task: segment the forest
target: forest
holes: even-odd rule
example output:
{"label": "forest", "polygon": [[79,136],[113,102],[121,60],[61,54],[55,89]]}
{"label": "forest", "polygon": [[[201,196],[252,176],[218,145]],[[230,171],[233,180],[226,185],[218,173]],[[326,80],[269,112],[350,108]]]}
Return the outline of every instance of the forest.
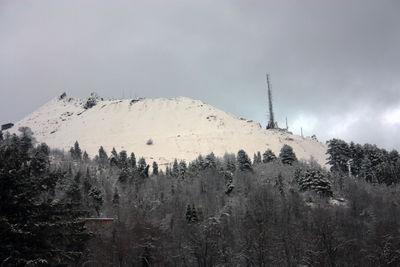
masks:
{"label": "forest", "polygon": [[400,154],[395,150],[389,152],[374,145],[349,143],[338,139],[328,140],[327,161],[329,167],[319,165],[313,160],[298,160],[290,145],[284,145],[278,156],[268,149],[260,147],[260,152],[253,155],[253,159],[243,150],[219,158],[212,153],[200,156],[192,162],[177,161],[168,166],[160,166],[155,162],[150,166],[145,159],[131,152],[113,150],[109,156],[101,146],[97,155],[91,159],[78,142],[67,152],[51,149],[44,143],[38,144],[29,128],[20,128],[20,135],[0,134],[0,258],[1,266],[264,266],[400,266]]}

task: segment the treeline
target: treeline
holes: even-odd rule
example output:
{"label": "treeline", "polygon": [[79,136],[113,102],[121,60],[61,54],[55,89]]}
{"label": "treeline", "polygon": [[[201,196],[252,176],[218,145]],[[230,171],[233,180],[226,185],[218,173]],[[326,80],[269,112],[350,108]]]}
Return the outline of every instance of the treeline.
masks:
{"label": "treeline", "polygon": [[400,155],[398,151],[394,150],[388,152],[387,150],[379,148],[375,145],[367,144],[362,145],[352,142],[349,144],[342,140],[337,139],[328,140],[328,149],[327,153],[329,154],[328,162],[331,166],[331,172],[338,172],[359,178],[372,183],[383,183],[387,185],[396,184],[400,182]]}
{"label": "treeline", "polygon": [[[1,200],[1,239],[3,243],[0,260],[6,266],[16,266],[15,261],[22,266],[41,261],[37,266],[64,264],[71,266],[310,266],[400,266],[400,233],[400,189],[398,185],[379,184],[380,173],[376,172],[377,182],[348,171],[349,158],[339,169],[326,170],[313,161],[302,161],[298,159],[290,146],[285,145],[277,156],[270,150],[255,154],[252,161],[244,150],[218,158],[212,153],[202,156],[191,162],[177,161],[164,170],[155,163],[151,166],[142,158],[136,159],[136,154],[113,150],[109,156],[101,147],[95,158],[91,159],[76,143],[66,155],[61,151],[44,149],[45,145],[32,146],[20,141],[30,135],[26,131],[20,136],[5,136],[0,145],[1,196],[10,196]],[[59,219],[66,223],[55,228],[64,233],[60,237],[68,249],[62,246],[45,247],[32,236],[32,250],[25,250],[23,244],[12,240],[14,224],[23,227],[27,220],[31,220],[26,229],[33,228],[32,232],[49,231],[40,240],[52,239],[58,232],[46,227],[47,219],[52,226],[52,215],[38,213],[31,219],[17,219],[18,209],[25,209],[24,203],[14,206],[13,212],[4,213],[9,202],[18,203],[18,199],[12,198],[17,189],[8,181],[16,178],[8,173],[22,167],[30,170],[22,179],[29,181],[50,175],[58,177],[50,187],[39,186],[36,192],[43,192],[33,198],[35,205],[42,203],[56,203],[70,208],[61,210]],[[112,225],[86,230],[79,219],[85,216],[114,218]],[[46,150],[41,174],[34,174],[34,159]],[[45,252],[55,250],[73,252],[69,258]],[[30,191],[34,183],[29,182],[24,191]],[[42,218],[45,224],[35,223],[38,217]],[[9,228],[3,228],[3,222],[10,222]],[[332,147],[330,143],[328,154],[332,158]],[[87,232],[92,232],[93,236],[88,240]],[[80,247],[75,247],[74,242],[79,240]],[[73,228],[75,235],[69,236]]]}

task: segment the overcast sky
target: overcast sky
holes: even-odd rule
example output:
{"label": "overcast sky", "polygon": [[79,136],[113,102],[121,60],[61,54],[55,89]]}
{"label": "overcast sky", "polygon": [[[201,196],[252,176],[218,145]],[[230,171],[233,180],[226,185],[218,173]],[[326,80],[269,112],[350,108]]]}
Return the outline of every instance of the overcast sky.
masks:
{"label": "overcast sky", "polygon": [[137,96],[154,98],[184,96],[200,100],[233,114],[260,122],[264,128],[267,118],[265,72],[269,72],[272,81],[275,115],[280,126],[284,126],[287,116],[290,130],[299,135],[301,126],[305,135],[316,134],[321,141],[336,137],[361,143],[375,143],[388,149],[400,148],[400,1],[369,0],[357,1],[247,1],[199,1],[118,1],[82,0],[48,1],[35,0],[29,1],[0,0],[0,123],[18,121],[51,99],[65,91],[71,97],[87,97],[93,90],[105,98],[125,98]]}

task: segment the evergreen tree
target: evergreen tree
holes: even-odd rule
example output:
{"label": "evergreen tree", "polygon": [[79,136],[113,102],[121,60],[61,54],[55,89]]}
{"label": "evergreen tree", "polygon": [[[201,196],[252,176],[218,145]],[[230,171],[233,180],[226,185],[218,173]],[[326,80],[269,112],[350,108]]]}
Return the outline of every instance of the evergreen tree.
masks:
{"label": "evergreen tree", "polygon": [[199,219],[198,218],[197,212],[194,203],[192,206],[191,212],[192,210],[191,217],[191,222],[194,223],[198,222]]}
{"label": "evergreen tree", "polygon": [[258,151],[257,154],[257,164],[260,164],[262,161],[262,157],[260,151]]}
{"label": "evergreen tree", "polygon": [[33,133],[29,127],[21,127],[18,129],[21,134],[21,135],[18,142],[19,150],[19,156],[23,162],[29,160],[30,156],[29,155],[29,151],[33,148],[35,141],[34,136],[33,138]]}
{"label": "evergreen tree", "polygon": [[74,146],[75,147],[71,147],[70,152],[72,159],[77,160],[81,160],[82,158],[82,152],[79,146],[79,145],[78,141],[75,141]]}
{"label": "evergreen tree", "polygon": [[132,152],[130,156],[130,159],[129,160],[131,168],[136,169],[137,166],[135,154]]}
{"label": "evergreen tree", "polygon": [[128,167],[128,163],[127,152],[125,150],[121,150],[123,151],[120,151],[119,156],[118,166],[121,168],[126,168]]}
{"label": "evergreen tree", "polygon": [[149,164],[148,166],[144,158],[143,157],[139,159],[137,169],[138,172],[141,177],[145,178],[149,176]]}
{"label": "evergreen tree", "polygon": [[185,178],[185,174],[187,170],[186,162],[182,160],[181,162],[180,160],[179,167],[179,178],[183,180]]}
{"label": "evergreen tree", "polygon": [[206,156],[204,163],[204,168],[209,169],[215,170],[217,168],[216,163],[216,158],[213,152],[212,152]]}
{"label": "evergreen tree", "polygon": [[84,152],[82,158],[84,162],[88,162],[90,160],[89,157],[88,153],[85,151]]}
{"label": "evergreen tree", "polygon": [[123,167],[125,168],[122,168],[120,172],[118,177],[118,181],[122,183],[126,183],[130,175],[129,169],[127,167]]}
{"label": "evergreen tree", "polygon": [[[3,266],[47,266],[59,263],[73,263],[82,253],[85,243],[89,236],[85,230],[83,221],[79,220],[84,214],[73,209],[71,205],[63,200],[55,197],[55,192],[57,184],[64,179],[63,174],[51,171],[49,167],[43,164],[49,164],[49,159],[42,158],[48,154],[47,145],[43,144],[33,149],[33,138],[29,138],[28,131],[24,128],[24,134],[20,137],[14,135],[5,139],[0,146],[0,238],[1,242],[0,251],[0,261]],[[19,154],[23,157],[14,157]]]}
{"label": "evergreen tree", "polygon": [[279,173],[275,180],[275,186],[283,197],[285,196],[284,189],[284,187],[282,175],[283,174]]}
{"label": "evergreen tree", "polygon": [[178,178],[179,174],[179,167],[177,159],[175,159],[172,167],[172,176],[176,178]]}
{"label": "evergreen tree", "polygon": [[195,223],[199,221],[199,220],[196,209],[194,203],[191,208],[190,205],[187,206],[186,213],[185,215],[187,223]]}
{"label": "evergreen tree", "polygon": [[83,191],[83,195],[86,197],[87,197],[92,186],[91,183],[91,178],[89,168],[87,168],[86,174],[83,180],[82,191]]}
{"label": "evergreen tree", "polygon": [[198,165],[198,169],[200,170],[204,170],[206,167],[205,161],[202,155],[199,155],[196,161],[198,163],[195,165]]}
{"label": "evergreen tree", "polygon": [[268,149],[263,153],[263,157],[262,162],[265,163],[271,162],[275,160],[276,159],[276,155],[271,151],[273,150]]}
{"label": "evergreen tree", "polygon": [[224,174],[225,187],[226,187],[225,193],[228,194],[232,192],[234,188],[233,179],[233,175],[230,171],[226,171],[222,174]]}
{"label": "evergreen tree", "polygon": [[36,175],[40,175],[43,174],[47,172],[50,164],[49,158],[50,152],[50,148],[44,143],[40,144],[40,145],[33,149],[33,156],[30,161],[31,165],[30,164],[32,174]]}
{"label": "evergreen tree", "polygon": [[153,175],[158,175],[159,171],[158,170],[158,164],[154,161],[152,165],[153,171]]}
{"label": "evergreen tree", "polygon": [[90,199],[90,205],[96,212],[97,216],[100,216],[100,210],[103,204],[103,195],[101,191],[95,186],[93,186],[90,190],[88,195]]}
{"label": "evergreen tree", "polygon": [[254,153],[253,160],[253,164],[255,165],[260,164],[262,160],[261,161],[261,156],[260,152],[256,152],[258,153]]}
{"label": "evergreen tree", "polygon": [[280,159],[283,164],[285,164],[292,165],[296,160],[297,162],[297,158],[291,146],[285,144],[281,149],[279,156]]}
{"label": "evergreen tree", "polygon": [[331,184],[329,180],[327,178],[322,171],[313,169],[309,169],[311,170],[306,170],[303,175],[302,174],[299,182],[300,188],[303,191],[312,190],[314,191],[320,195],[326,197],[331,197],[333,194],[331,188]]}
{"label": "evergreen tree", "polygon": [[75,179],[69,187],[66,193],[68,198],[69,198],[72,203],[79,205],[81,204],[82,197],[80,189],[79,184]]}
{"label": "evergreen tree", "polygon": [[110,165],[113,166],[118,166],[119,160],[118,154],[114,146],[111,152],[110,159],[109,157]]}
{"label": "evergreen tree", "polygon": [[236,158],[234,154],[230,155],[231,154],[225,154],[224,157],[226,168],[226,170],[232,173],[234,173],[236,170]]}
{"label": "evergreen tree", "polygon": [[396,150],[392,150],[391,152],[390,150],[388,157],[389,155],[389,162],[392,164],[396,164],[400,159],[400,155],[398,151]]}
{"label": "evergreen tree", "polygon": [[101,165],[105,165],[108,161],[108,156],[103,147],[102,145],[99,149],[99,150],[98,154],[99,162]]}
{"label": "evergreen tree", "polygon": [[350,163],[351,171],[351,175],[358,177],[361,172],[362,163],[364,156],[364,154],[362,146],[353,142],[351,142],[349,148],[350,152],[350,156],[351,160]]}
{"label": "evergreen tree", "polygon": [[349,161],[351,157],[351,153],[349,145],[344,141],[339,139],[333,139],[327,142],[328,146],[327,154],[329,154],[328,160],[328,164],[332,165],[331,166],[331,171],[334,172],[348,173],[348,161]]}
{"label": "evergreen tree", "polygon": [[239,150],[237,155],[237,159],[238,167],[240,171],[251,171],[252,169],[251,163],[250,159],[247,154],[244,150]]}

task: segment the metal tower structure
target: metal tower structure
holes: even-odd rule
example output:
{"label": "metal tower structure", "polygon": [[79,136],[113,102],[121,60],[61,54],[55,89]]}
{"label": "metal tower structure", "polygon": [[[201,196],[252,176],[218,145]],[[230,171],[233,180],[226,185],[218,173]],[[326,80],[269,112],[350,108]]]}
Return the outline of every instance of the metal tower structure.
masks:
{"label": "metal tower structure", "polygon": [[266,129],[272,129],[276,128],[276,125],[274,119],[273,107],[272,100],[272,90],[269,78],[269,74],[267,73],[266,75],[268,91],[269,110],[269,121],[266,127]]}

